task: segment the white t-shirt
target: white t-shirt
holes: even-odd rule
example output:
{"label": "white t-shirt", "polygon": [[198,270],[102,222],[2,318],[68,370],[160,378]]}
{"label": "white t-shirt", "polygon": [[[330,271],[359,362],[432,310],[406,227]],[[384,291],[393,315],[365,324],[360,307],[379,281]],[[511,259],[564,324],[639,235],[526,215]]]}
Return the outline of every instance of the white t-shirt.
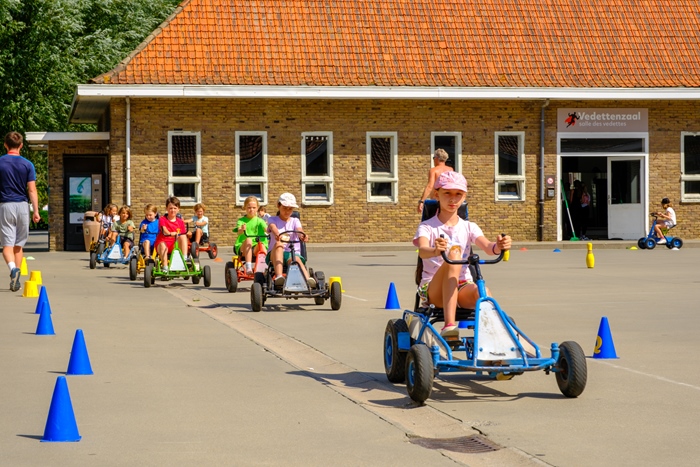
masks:
{"label": "white t-shirt", "polygon": [[667,227],[671,227],[676,225],[676,215],[675,210],[671,207],[670,206],[666,208],[666,214],[671,218],[670,220],[666,219],[664,221]]}
{"label": "white t-shirt", "polygon": [[[209,225],[207,216],[202,216],[201,220],[200,217],[199,219],[196,215],[192,217],[192,225],[196,227],[196,228],[200,228],[204,234],[209,235],[208,226]],[[196,226],[195,222],[200,222],[203,221],[207,223],[203,226]]]}
{"label": "white t-shirt", "polygon": [[[413,241],[414,246],[418,246],[418,240],[421,236],[427,238],[431,247],[435,247],[435,240],[442,235],[449,241],[448,251],[453,247],[457,246],[461,248],[462,258],[468,257],[471,246],[479,236],[483,236],[483,232],[479,226],[472,222],[466,221],[460,218],[458,223],[454,226],[450,227],[443,224],[436,215],[420,224]],[[423,259],[423,271],[421,281],[419,287],[430,281],[444,261],[441,255],[434,257]],[[472,280],[468,265],[464,264],[460,273],[460,282]]]}

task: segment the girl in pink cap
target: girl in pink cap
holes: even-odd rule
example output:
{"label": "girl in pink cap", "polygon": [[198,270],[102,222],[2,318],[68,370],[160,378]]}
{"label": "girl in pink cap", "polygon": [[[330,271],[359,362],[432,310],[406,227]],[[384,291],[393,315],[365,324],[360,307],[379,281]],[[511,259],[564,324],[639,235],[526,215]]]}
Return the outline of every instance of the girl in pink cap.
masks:
{"label": "girl in pink cap", "polygon": [[434,186],[439,205],[437,214],[419,225],[413,241],[414,245],[419,248],[419,256],[422,260],[423,270],[418,292],[424,306],[432,305],[443,309],[445,322],[441,335],[447,339],[456,338],[459,334],[455,319],[457,307],[474,308],[478,297],[478,290],[472,278],[467,265],[451,265],[443,261],[441,254],[445,250],[449,259],[461,259],[469,254],[471,245],[475,244],[488,254],[497,255],[511,247],[511,240],[509,236],[498,236],[497,242],[492,242],[487,239],[478,225],[460,218],[458,214],[458,209],[465,199],[467,191],[467,180],[457,171],[449,171],[440,175]]}

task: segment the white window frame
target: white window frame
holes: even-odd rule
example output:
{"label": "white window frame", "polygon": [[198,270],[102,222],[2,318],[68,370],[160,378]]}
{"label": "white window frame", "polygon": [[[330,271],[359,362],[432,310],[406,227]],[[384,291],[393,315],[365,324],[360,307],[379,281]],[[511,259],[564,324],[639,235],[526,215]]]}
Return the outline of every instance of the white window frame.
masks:
{"label": "white window frame", "polygon": [[[524,202],[526,199],[525,155],[524,151],[525,143],[525,132],[521,131],[500,131],[494,133],[494,158],[495,162],[494,171],[494,198],[496,202]],[[520,173],[517,175],[499,175],[499,156],[498,152],[499,146],[499,136],[518,136],[518,160]],[[517,183],[520,187],[520,197],[516,196],[499,196],[499,184],[503,182]]]}
{"label": "white window frame", "polygon": [[[195,186],[195,198],[191,199],[185,198],[180,200],[182,206],[193,206],[201,201],[201,132],[195,131],[187,131],[178,130],[174,131],[168,131],[168,194],[174,194],[174,184],[188,184],[193,183]],[[187,177],[172,175],[173,166],[172,153],[172,144],[173,136],[196,136],[196,175]]]}
{"label": "white window frame", "polygon": [[[241,185],[261,183],[261,191],[262,198],[259,205],[266,205],[268,202],[268,172],[267,131],[235,131],[235,138],[235,206],[243,206],[245,198],[241,196],[240,189]],[[263,142],[263,162],[262,166],[263,176],[242,176],[240,173],[240,136],[251,136],[262,136]]]}
{"label": "white window frame", "polygon": [[[366,159],[367,181],[367,201],[379,203],[397,203],[398,197],[398,132],[366,132]],[[379,138],[391,138],[391,172],[387,174],[371,172],[371,139],[376,137]],[[391,183],[392,189],[392,196],[372,196],[371,190],[372,183]]]}
{"label": "white window frame", "polygon": [[[302,132],[301,137],[301,168],[302,178],[301,183],[302,203],[308,205],[332,205],[334,201],[333,183],[334,179],[333,172],[333,132]],[[306,137],[322,136],[327,138],[327,154],[328,174],[324,176],[308,176],[306,173],[307,164],[306,163]],[[326,187],[328,198],[327,200],[309,199],[306,194],[306,188],[307,184],[324,184]]]}
{"label": "white window frame", "polygon": [[462,173],[462,132],[431,132],[431,168],[434,167],[434,155],[437,148],[435,146],[435,136],[455,136],[455,171]]}
{"label": "white window frame", "polygon": [[685,137],[688,136],[700,137],[700,132],[681,132],[680,161],[680,168],[681,178],[680,182],[681,188],[681,202],[691,202],[696,203],[700,202],[700,193],[685,193],[685,182],[691,181],[700,182],[700,175],[689,175],[685,174]]}

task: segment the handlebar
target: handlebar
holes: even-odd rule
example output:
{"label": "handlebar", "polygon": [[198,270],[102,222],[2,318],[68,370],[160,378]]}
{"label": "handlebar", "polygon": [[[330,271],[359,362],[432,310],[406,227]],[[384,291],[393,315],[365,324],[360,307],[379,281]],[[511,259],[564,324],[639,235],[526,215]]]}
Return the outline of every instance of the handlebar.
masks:
{"label": "handlebar", "polygon": [[[484,259],[480,259],[479,255],[474,253],[469,255],[466,259],[452,260],[447,257],[446,251],[442,251],[441,255],[444,261],[449,264],[457,265],[461,265],[468,264],[472,266],[479,264],[495,264],[499,262],[503,259],[506,250],[501,250],[501,251],[497,258],[489,260]],[[500,234],[504,237],[507,235],[504,233]],[[445,237],[442,234],[441,237]]]}

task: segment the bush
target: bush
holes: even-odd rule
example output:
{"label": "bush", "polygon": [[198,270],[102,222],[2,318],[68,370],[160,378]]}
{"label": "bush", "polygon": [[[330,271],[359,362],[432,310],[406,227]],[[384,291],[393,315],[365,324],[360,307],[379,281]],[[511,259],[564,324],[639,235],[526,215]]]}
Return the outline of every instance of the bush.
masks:
{"label": "bush", "polygon": [[37,223],[30,221],[30,230],[48,230],[48,211],[44,210],[43,209],[40,213],[41,218],[39,222]]}

